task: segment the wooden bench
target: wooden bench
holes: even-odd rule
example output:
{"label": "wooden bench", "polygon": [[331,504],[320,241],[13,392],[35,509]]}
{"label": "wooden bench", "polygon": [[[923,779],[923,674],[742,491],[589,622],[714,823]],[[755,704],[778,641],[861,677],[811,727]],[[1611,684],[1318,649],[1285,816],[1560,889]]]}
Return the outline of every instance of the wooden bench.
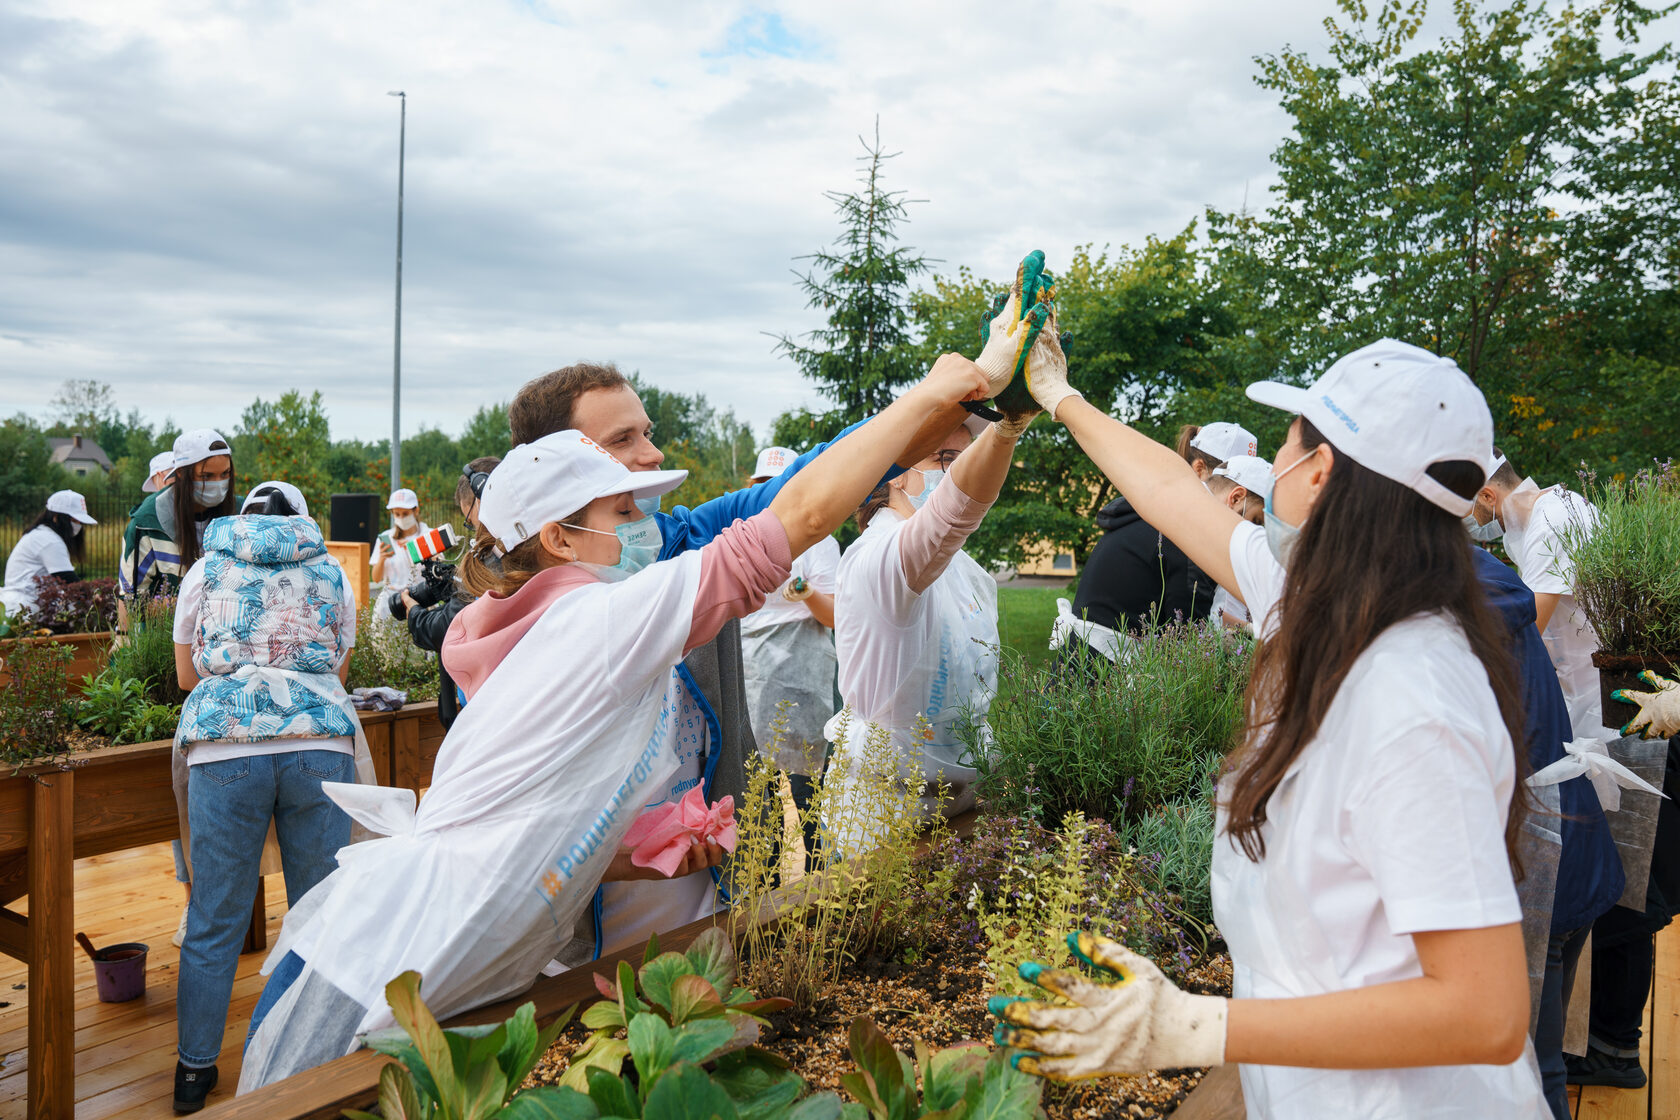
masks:
{"label": "wooden bench", "polygon": [[[28,1088],[29,1115],[37,1120],[72,1120],[74,1109],[74,1033],[73,964],[76,948],[72,870],[75,859],[176,839],[179,829],[171,775],[172,742],[160,741],[74,753],[65,765],[27,768],[0,779],[0,951],[29,965]],[[362,718],[379,780],[419,790],[427,784],[442,736],[433,702],[390,713],[365,713]],[[254,936],[248,936],[248,949],[262,948],[267,938],[261,915],[266,906],[260,889],[254,904]],[[30,899],[27,918],[6,906],[24,894]]]}

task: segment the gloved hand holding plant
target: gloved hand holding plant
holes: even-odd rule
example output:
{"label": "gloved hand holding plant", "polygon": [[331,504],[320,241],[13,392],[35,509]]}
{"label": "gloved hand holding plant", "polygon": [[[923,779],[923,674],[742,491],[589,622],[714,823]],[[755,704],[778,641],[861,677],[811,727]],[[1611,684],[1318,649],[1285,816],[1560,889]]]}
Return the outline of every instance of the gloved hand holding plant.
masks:
{"label": "gloved hand holding plant", "polygon": [[1135,1074],[1157,1069],[1216,1066],[1224,1063],[1227,999],[1186,993],[1166,978],[1152,962],[1107,939],[1082,932],[1068,935],[1069,948],[1083,964],[1117,979],[1110,983],[1097,983],[1077,973],[1049,970],[1033,961],[1019,965],[1019,975],[1061,999],[1056,1002],[1030,1000],[1019,997],[995,996],[987,1003],[989,1012],[1002,1020],[995,1032],[996,1042],[1021,1049],[1013,1063],[1023,1071],[1059,1080],[1077,1080],[1117,1074]]}

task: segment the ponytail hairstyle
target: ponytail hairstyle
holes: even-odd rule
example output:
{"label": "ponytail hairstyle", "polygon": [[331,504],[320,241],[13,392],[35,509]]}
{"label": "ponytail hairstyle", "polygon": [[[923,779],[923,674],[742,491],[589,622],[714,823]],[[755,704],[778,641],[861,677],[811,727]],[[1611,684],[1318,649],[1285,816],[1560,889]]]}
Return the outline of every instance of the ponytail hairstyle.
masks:
{"label": "ponytail hairstyle", "polygon": [[1201,425],[1186,424],[1181,427],[1175,443],[1175,452],[1193,467],[1198,460],[1205,464],[1209,471],[1225,465],[1225,461],[1213,457],[1202,451],[1191,446],[1191,441],[1200,433]]}
{"label": "ponytail hairstyle", "polygon": [[62,540],[73,563],[80,566],[85,554],[85,532],[79,534],[73,527],[75,521],[69,515],[48,510],[41,513],[29,527],[26,532],[38,527],[45,527],[51,530]]}
{"label": "ponytail hairstyle", "polygon": [[539,536],[534,536],[498,557],[494,553],[499,544],[494,534],[486,531],[462,558],[459,573],[462,584],[472,596],[479,597],[491,593],[504,597],[510,596],[532,578],[551,565],[545,563]]}
{"label": "ponytail hairstyle", "polygon": [[[1246,739],[1234,755],[1218,792],[1227,811],[1226,832],[1253,862],[1264,857],[1268,800],[1288,769],[1318,732],[1330,706],[1357,658],[1389,627],[1418,614],[1442,614],[1458,625],[1484,670],[1510,735],[1517,779],[1506,827],[1507,851],[1520,878],[1515,843],[1527,810],[1524,779],[1528,771],[1524,709],[1508,634],[1476,575],[1470,544],[1459,519],[1411,490],[1337,453],[1322,491],[1304,521],[1287,569],[1275,634],[1257,647],[1245,699],[1248,715]],[[1429,466],[1428,474],[1454,493],[1470,499],[1484,483],[1485,464],[1453,460]],[[1308,451],[1327,441],[1303,418],[1299,419],[1301,444]]]}

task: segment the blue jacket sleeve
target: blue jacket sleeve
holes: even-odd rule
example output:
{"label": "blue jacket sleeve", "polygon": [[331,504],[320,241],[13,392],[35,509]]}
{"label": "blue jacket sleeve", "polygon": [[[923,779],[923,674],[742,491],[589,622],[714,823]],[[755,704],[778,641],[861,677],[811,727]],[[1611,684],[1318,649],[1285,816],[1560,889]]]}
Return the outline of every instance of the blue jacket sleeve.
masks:
{"label": "blue jacket sleeve", "polygon": [[[779,476],[761,484],[722,495],[692,508],[679,506],[669,512],[656,515],[662,534],[661,559],[667,559],[688,550],[702,547],[735,521],[746,519],[766,509],[785,483],[819,455],[869,420],[865,419],[844,429],[831,440],[818,445],[796,459]],[[904,471],[894,464],[881,479],[887,482]]]}

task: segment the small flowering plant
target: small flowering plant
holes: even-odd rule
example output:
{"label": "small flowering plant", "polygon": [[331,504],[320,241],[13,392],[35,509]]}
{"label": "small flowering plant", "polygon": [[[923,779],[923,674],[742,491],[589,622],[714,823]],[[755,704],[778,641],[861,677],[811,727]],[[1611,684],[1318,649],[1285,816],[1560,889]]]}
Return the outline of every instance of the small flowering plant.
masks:
{"label": "small flowering plant", "polygon": [[14,767],[59,761],[68,749],[68,735],[74,724],[74,709],[64,671],[73,653],[68,647],[56,644],[21,645],[7,653],[4,661],[11,678],[0,692],[0,763]]}

